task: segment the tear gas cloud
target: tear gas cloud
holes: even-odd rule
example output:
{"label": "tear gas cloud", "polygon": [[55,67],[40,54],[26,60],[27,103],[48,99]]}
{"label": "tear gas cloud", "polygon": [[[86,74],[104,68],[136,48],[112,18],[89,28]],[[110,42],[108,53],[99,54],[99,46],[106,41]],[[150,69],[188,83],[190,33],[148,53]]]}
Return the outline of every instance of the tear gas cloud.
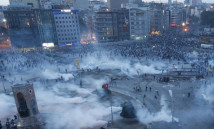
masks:
{"label": "tear gas cloud", "polygon": [[13,98],[13,97],[3,94],[0,94],[0,119],[4,118],[4,119],[11,115],[11,114],[16,112],[16,108],[14,99]]}
{"label": "tear gas cloud", "polygon": [[[49,129],[69,128],[72,127],[72,129],[79,129],[87,126],[92,127],[105,124],[110,113],[110,108],[108,104],[104,104],[99,102],[99,97],[95,95],[88,89],[81,88],[75,84],[65,83],[58,82],[51,86],[46,89],[47,85],[40,82],[35,82],[34,85],[39,108],[41,113],[48,113],[51,115],[47,117],[47,125]],[[121,74],[125,74],[129,76],[137,75],[137,70],[141,73],[149,73],[153,74],[160,73],[162,68],[167,66],[164,60],[162,61],[148,59],[142,58],[139,64],[139,59],[131,58],[126,58],[119,56],[110,57],[107,52],[107,55],[98,56],[98,53],[94,52],[91,56],[83,57],[80,61],[80,67],[84,69],[95,69],[98,67],[103,70],[118,69],[121,71]],[[52,60],[54,58],[43,55],[40,55],[38,59],[34,59],[39,64],[29,71],[29,68],[23,67],[19,70],[30,74],[21,75],[17,74],[17,71],[13,68],[25,65],[31,57],[20,56],[18,57],[9,57],[8,61],[9,60],[13,60],[13,58],[17,58],[16,61],[12,61],[6,65],[7,69],[11,69],[10,73],[16,75],[17,78],[23,77],[21,78],[28,79],[34,77],[39,77],[43,79],[57,79],[62,76],[65,81],[74,80],[74,74],[78,73],[74,57],[79,57],[75,55],[71,58],[67,58],[65,59],[71,62],[66,65],[60,65]],[[137,113],[138,118],[141,123],[147,124],[151,122],[162,121],[171,122],[171,111],[166,103],[162,97],[161,102],[163,106],[160,111],[155,113],[151,113],[146,109],[139,109]],[[0,94],[0,119],[3,119],[8,116],[12,114],[16,111],[14,100],[12,96],[7,96]],[[88,78],[83,78],[83,82],[91,86],[95,89],[101,89],[102,84],[109,82],[109,78],[104,77],[100,79],[95,79],[91,77],[86,77]],[[114,111],[118,111],[122,109],[118,107],[113,107]],[[64,69],[68,69],[69,73],[65,74]],[[75,95],[71,96],[74,91]],[[205,94],[211,94],[210,92]],[[178,121],[175,117],[174,119]]]}
{"label": "tear gas cloud", "polygon": [[[147,108],[139,108],[137,112],[137,115],[140,122],[147,124],[154,122],[163,121],[167,122],[171,122],[172,120],[172,116],[171,111],[168,107],[168,104],[164,101],[166,100],[165,97],[161,97],[160,105],[163,107],[158,112],[154,113],[149,112]],[[179,121],[178,118],[173,117],[173,120],[178,122]]]}

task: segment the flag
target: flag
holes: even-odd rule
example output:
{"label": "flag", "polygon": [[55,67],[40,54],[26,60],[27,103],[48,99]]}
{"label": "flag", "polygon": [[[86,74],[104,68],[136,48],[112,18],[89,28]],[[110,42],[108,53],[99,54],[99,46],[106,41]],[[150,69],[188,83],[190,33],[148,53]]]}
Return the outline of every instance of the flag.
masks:
{"label": "flag", "polygon": [[80,60],[76,59],[77,66],[80,67],[79,61]]}
{"label": "flag", "polygon": [[102,88],[108,88],[108,84],[104,84],[103,83]]}
{"label": "flag", "polygon": [[211,68],[207,67],[207,70],[211,72],[213,72],[213,70]]}
{"label": "flag", "polygon": [[136,71],[139,76],[139,71],[137,69]]}

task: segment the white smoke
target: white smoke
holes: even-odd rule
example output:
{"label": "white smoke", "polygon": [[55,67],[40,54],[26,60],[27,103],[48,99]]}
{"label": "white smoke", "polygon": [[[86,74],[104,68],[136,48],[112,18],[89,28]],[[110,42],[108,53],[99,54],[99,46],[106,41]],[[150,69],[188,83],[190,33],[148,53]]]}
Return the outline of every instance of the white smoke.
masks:
{"label": "white smoke", "polygon": [[195,93],[204,100],[210,103],[213,103],[214,101],[214,85],[213,81],[207,81],[207,84],[206,85],[204,84],[203,83],[200,89],[201,90],[199,90]]}
{"label": "white smoke", "polygon": [[14,103],[14,98],[10,96],[4,94],[0,94],[0,121],[1,119],[5,120],[8,116],[15,115],[16,110],[15,101]]}
{"label": "white smoke", "polygon": [[[161,97],[161,99],[160,103],[162,106],[161,110],[159,112],[153,113],[149,112],[147,108],[139,109],[137,112],[137,116],[140,122],[145,123],[143,124],[148,124],[154,122],[163,121],[168,122],[172,122],[172,115],[171,111],[168,107],[168,105],[165,101],[165,97]],[[175,121],[178,121],[178,118],[173,117],[174,122]]]}

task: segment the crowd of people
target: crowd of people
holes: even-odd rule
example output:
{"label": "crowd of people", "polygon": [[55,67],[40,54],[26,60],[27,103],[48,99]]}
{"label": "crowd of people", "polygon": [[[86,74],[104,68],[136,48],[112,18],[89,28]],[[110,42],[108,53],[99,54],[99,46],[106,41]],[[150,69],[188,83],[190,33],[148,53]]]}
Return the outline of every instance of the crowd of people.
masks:
{"label": "crowd of people", "polygon": [[[14,118],[10,120],[8,117],[5,124],[5,128],[8,129],[19,129],[17,127],[17,123],[16,125],[18,117],[15,115],[14,114]],[[3,125],[0,120],[0,129],[3,129]]]}
{"label": "crowd of people", "polygon": [[[119,56],[125,59],[132,59],[134,58],[140,60],[144,58],[155,60],[175,60],[191,64],[192,68],[194,68],[202,72],[204,76],[212,75],[211,72],[212,69],[214,69],[214,65],[209,63],[214,57],[214,53],[198,52],[197,57],[193,59],[188,56],[194,49],[198,47],[198,41],[190,41],[186,39],[176,31],[171,31],[160,36],[155,36],[149,37],[146,41],[138,42],[133,41],[132,43],[128,42],[123,44],[119,43],[111,44],[113,43],[97,44],[91,44],[79,46],[72,47],[62,51],[52,51],[50,52],[46,50],[38,52],[18,53],[14,52],[8,53],[0,53],[0,72],[1,80],[7,80],[5,74],[8,74],[8,76],[12,76],[12,72],[27,71],[34,69],[41,69],[39,70],[45,69],[51,65],[55,65],[59,71],[64,71],[68,74],[68,69],[61,70],[58,66],[59,63],[64,63],[60,60],[67,60],[63,58],[59,59],[57,54],[61,52],[65,55],[76,58],[80,58],[80,62],[84,58],[96,55],[96,57],[102,58],[102,56],[108,56],[112,58]],[[17,118],[10,120],[8,118],[6,125],[8,129],[15,129],[14,122]],[[160,93],[156,90],[155,100]],[[151,87],[146,87],[145,91],[149,90],[151,93]],[[139,91],[141,90],[138,86],[133,90]],[[0,129],[2,128],[2,124],[0,121]],[[207,66],[211,69],[210,71],[207,70]],[[83,82],[81,80],[80,82],[81,87]],[[190,93],[188,93],[188,97],[190,97]],[[98,66],[96,70],[99,70]],[[16,79],[13,80],[16,81]]]}

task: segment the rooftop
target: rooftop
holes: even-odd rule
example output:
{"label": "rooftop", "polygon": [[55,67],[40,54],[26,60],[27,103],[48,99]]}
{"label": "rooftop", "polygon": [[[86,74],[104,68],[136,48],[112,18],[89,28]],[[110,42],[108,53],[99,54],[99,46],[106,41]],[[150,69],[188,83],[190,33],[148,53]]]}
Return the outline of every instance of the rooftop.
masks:
{"label": "rooftop", "polygon": [[13,88],[17,87],[21,87],[19,88],[24,87],[28,87],[33,85],[28,83],[27,83],[25,84],[16,84],[12,86]]}

